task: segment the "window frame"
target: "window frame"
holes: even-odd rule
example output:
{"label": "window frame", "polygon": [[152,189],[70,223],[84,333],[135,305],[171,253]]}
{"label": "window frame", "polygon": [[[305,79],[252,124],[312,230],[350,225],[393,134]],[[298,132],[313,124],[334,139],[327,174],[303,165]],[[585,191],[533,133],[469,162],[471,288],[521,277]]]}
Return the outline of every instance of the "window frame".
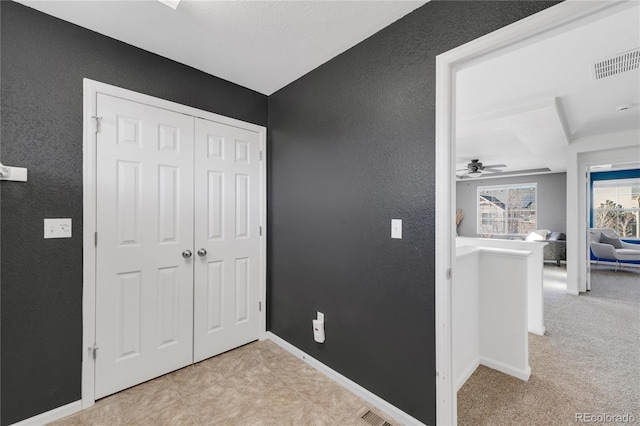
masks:
{"label": "window frame", "polygon": [[[640,169],[636,168],[634,169],[602,171],[594,171],[590,173],[590,216],[589,221],[592,228],[597,226],[596,220],[597,214],[600,211],[631,212],[639,212],[640,207],[603,209],[595,205],[595,193],[597,182],[609,182],[640,178]],[[631,240],[637,240],[637,237],[620,235],[622,239]],[[636,230],[640,225],[640,223],[636,223]],[[618,204],[619,199],[615,199],[615,203]],[[618,233],[617,225],[614,231]]]}
{"label": "window frame", "polygon": [[508,200],[508,194],[511,189],[523,187],[532,187],[534,192],[534,197],[535,209],[532,210],[534,213],[536,227],[533,228],[537,230],[538,216],[538,199],[537,182],[525,182],[523,183],[518,183],[494,185],[478,186],[476,194],[476,231],[478,235],[490,235],[513,236],[525,236],[527,233],[509,233],[508,222],[509,208],[507,200],[505,211],[505,227],[504,232],[489,233],[481,231],[482,219],[482,213],[480,209],[480,193],[490,191],[497,189],[502,189],[506,191]]}

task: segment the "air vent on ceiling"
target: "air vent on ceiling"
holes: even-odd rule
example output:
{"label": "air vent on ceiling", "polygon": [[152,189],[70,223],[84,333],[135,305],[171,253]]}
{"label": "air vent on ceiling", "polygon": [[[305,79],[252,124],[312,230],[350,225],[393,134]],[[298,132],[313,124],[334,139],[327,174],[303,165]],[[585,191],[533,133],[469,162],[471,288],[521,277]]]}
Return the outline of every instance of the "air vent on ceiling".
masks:
{"label": "air vent on ceiling", "polygon": [[628,71],[640,68],[640,48],[625,52],[598,62],[594,64],[592,70],[594,79],[597,80],[619,74]]}

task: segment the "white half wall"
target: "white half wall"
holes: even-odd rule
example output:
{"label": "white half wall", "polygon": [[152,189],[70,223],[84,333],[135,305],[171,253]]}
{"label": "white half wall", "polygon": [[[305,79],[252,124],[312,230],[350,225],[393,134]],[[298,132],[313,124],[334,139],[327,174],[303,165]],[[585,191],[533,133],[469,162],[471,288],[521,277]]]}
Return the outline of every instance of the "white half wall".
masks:
{"label": "white half wall", "polygon": [[528,361],[527,282],[528,259],[532,256],[532,251],[484,247],[480,246],[458,246],[452,285],[452,345],[453,379],[456,392],[460,389],[480,364],[527,381],[531,372]]}
{"label": "white half wall", "polygon": [[452,342],[453,350],[452,365],[454,374],[453,379],[456,392],[458,391],[478,367],[480,360],[480,296],[479,273],[480,269],[479,262],[478,248],[469,246],[457,248],[456,256],[456,269],[452,287]]}
{"label": "white half wall", "polygon": [[480,275],[481,279],[480,294],[480,346],[481,364],[524,380],[528,380],[530,375],[528,344],[527,303],[527,287],[526,280],[528,265],[528,259],[532,252],[521,250],[506,250],[494,248],[482,250],[480,261]]}
{"label": "white half wall", "polygon": [[512,250],[524,250],[532,253],[527,259],[526,281],[527,295],[527,311],[528,331],[535,334],[544,335],[546,330],[544,324],[544,300],[543,277],[543,255],[544,247],[549,243],[539,241],[506,240],[490,238],[474,238],[456,237],[456,247],[469,246],[494,248]]}

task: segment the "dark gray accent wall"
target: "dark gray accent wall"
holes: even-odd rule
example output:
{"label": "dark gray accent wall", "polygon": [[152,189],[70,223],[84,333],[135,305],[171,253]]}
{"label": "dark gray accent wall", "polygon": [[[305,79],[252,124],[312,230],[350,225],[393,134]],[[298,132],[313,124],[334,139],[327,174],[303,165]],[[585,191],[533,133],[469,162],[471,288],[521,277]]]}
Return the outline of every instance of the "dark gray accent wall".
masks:
{"label": "dark gray accent wall", "polygon": [[[504,2],[432,1],[269,97],[269,144],[270,177],[269,220],[269,326],[271,331],[345,376],[427,424],[435,424],[435,290],[434,286],[435,208],[435,56],[554,4],[550,2],[530,1]],[[313,342],[311,322],[318,310],[326,314],[326,344]],[[390,239],[391,218],[403,219],[403,240]]]}
{"label": "dark gray accent wall", "polygon": [[458,228],[458,235],[468,237],[479,237],[477,230],[477,186],[487,186],[526,183],[537,183],[537,228],[566,233],[566,173],[555,173],[551,174],[485,179],[478,179],[456,182],[456,196],[457,208],[461,208],[465,216]]}
{"label": "dark gray accent wall", "polygon": [[[261,125],[267,125],[267,97],[263,95],[161,57],[46,15],[16,3],[1,0],[1,138],[0,157],[5,164],[28,168],[29,182],[1,182],[1,245],[2,257],[1,280],[1,425],[7,425],[77,400],[81,398],[82,288],[82,112],[83,78],[88,78]],[[67,217],[73,219],[73,238],[43,240],[43,218]]]}

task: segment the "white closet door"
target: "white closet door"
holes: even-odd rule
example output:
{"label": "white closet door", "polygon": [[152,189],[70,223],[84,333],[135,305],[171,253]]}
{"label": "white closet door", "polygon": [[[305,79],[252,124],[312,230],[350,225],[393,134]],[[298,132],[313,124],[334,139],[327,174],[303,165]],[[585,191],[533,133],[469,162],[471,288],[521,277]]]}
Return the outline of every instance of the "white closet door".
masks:
{"label": "white closet door", "polygon": [[193,258],[182,257],[185,250],[193,251],[193,166],[194,118],[189,116],[98,93],[97,112],[101,118],[97,142],[97,219],[96,336],[97,346],[95,397],[100,398],[192,363],[193,331]]}
{"label": "white closet door", "polygon": [[260,141],[258,133],[206,120],[196,118],[195,137],[195,248],[198,253],[195,259],[194,316],[194,363],[258,339],[259,333],[259,300],[260,244],[259,228],[260,224]]}

